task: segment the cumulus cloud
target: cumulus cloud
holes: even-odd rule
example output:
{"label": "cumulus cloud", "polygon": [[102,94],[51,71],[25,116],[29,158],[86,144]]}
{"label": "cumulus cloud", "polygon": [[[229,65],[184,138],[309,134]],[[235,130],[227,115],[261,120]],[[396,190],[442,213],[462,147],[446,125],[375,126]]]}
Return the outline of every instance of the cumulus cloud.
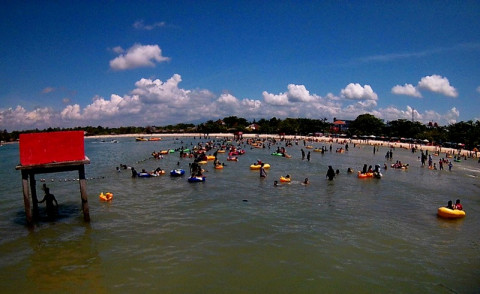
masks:
{"label": "cumulus cloud", "polygon": [[[125,70],[137,68],[142,67],[154,67],[156,63],[154,62],[161,62],[168,61],[170,58],[162,56],[162,52],[161,48],[157,45],[146,45],[136,44],[123,53],[119,56],[110,61],[110,67],[114,70]],[[119,47],[115,47],[117,52],[118,52],[122,49]]]}
{"label": "cumulus cloud", "polygon": [[415,97],[420,97],[421,99],[422,95],[421,94],[416,87],[411,84],[406,84],[403,86],[397,85],[392,88],[391,91],[394,94],[401,95],[405,95]]}
{"label": "cumulus cloud", "polygon": [[437,75],[430,75],[432,76],[428,76],[424,77],[419,81],[418,86],[421,90],[422,89],[437,93],[450,97],[458,97],[458,93],[456,89],[452,86],[450,85],[449,80],[445,77],[444,77]]}
{"label": "cumulus cloud", "polygon": [[288,90],[287,94],[289,101],[294,102],[309,102],[314,100],[315,99],[306,88],[304,85],[299,85],[289,84],[288,86]]}
{"label": "cumulus cloud", "polygon": [[158,126],[186,122],[204,121],[234,115],[249,119],[279,117],[301,117],[317,119],[329,118],[354,119],[360,114],[369,113],[385,120],[410,119],[413,110],[416,120],[424,122],[433,121],[441,123],[453,123],[459,118],[459,111],[454,107],[446,113],[441,114],[431,110],[420,112],[407,105],[405,110],[393,106],[379,109],[377,103],[378,98],[369,85],[350,84],[342,90],[340,96],[329,93],[322,97],[312,93],[303,85],[288,84],[286,93],[272,94],[264,90],[259,99],[239,98],[227,91],[217,95],[206,89],[185,89],[180,86],[182,79],[181,75],[175,74],[166,80],[141,78],[137,81],[131,91],[123,95],[112,94],[108,97],[94,96],[89,104],[85,106],[77,104],[66,105],[60,112],[49,108],[39,108],[29,111],[20,106],[14,109],[0,109],[0,124],[4,128],[12,130],[58,126],[64,127],[93,125],[116,126],[136,125],[137,126],[154,125]]}
{"label": "cumulus cloud", "polygon": [[369,100],[376,100],[378,99],[378,95],[374,92],[370,85],[361,86],[360,84],[356,83],[350,83],[345,88],[341,90],[341,96],[344,98],[350,99]]}
{"label": "cumulus cloud", "polygon": [[138,20],[134,22],[133,26],[135,29],[144,30],[152,30],[156,28],[165,27],[167,23],[163,22],[156,22],[150,25],[146,25],[143,20]]}
{"label": "cumulus cloud", "polygon": [[456,108],[457,107],[454,107],[448,111],[444,116],[443,118],[448,121],[449,124],[453,124],[456,123],[459,117],[460,113]]}
{"label": "cumulus cloud", "polygon": [[262,95],[265,102],[265,103],[273,105],[282,106],[288,105],[288,97],[285,93],[277,95],[269,93],[263,90]]}
{"label": "cumulus cloud", "polygon": [[382,115],[378,116],[386,121],[401,119],[411,120],[412,116],[412,112],[413,112],[415,120],[418,121],[422,121],[423,119],[423,115],[416,110],[412,108],[413,107],[407,105],[405,109],[403,110],[392,106],[382,109],[379,110],[379,112]]}
{"label": "cumulus cloud", "polygon": [[293,107],[292,103],[297,103],[312,102],[320,98],[316,95],[311,95],[304,85],[289,84],[287,87],[287,92],[278,94],[279,95],[269,93],[265,91],[262,94],[264,101],[268,104],[280,106],[284,106],[289,105],[287,106]]}
{"label": "cumulus cloud", "polygon": [[189,90],[180,89],[178,85],[182,80],[180,75],[174,74],[171,78],[164,82],[158,79],[154,80],[148,79],[143,78],[135,83],[136,89],[132,90],[132,94],[139,96],[141,101],[145,103],[167,103],[171,106],[180,107],[184,107],[189,105],[190,101]]}
{"label": "cumulus cloud", "polygon": [[48,107],[41,108],[37,108],[31,111],[26,110],[23,106],[17,106],[16,108],[0,109],[0,125],[5,128],[10,128],[14,126],[20,126],[24,128],[35,128],[39,125],[45,126],[50,124],[56,116],[56,114],[54,110]]}
{"label": "cumulus cloud", "polygon": [[221,95],[220,96],[217,100],[217,102],[231,105],[234,104],[238,104],[238,102],[237,98],[232,95],[228,93],[225,93]]}

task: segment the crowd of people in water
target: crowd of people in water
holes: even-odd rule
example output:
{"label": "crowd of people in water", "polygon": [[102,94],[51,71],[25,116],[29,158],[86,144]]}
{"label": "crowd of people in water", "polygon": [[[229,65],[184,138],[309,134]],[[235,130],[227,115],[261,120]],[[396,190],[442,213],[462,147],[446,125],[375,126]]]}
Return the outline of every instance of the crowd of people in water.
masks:
{"label": "crowd of people in water", "polygon": [[[273,139],[252,139],[236,141],[236,147],[234,143],[226,143],[227,140],[200,142],[193,146],[193,141],[189,149],[183,145],[179,148],[152,152],[150,157],[158,160],[164,159],[164,155],[178,152],[180,158],[193,158],[193,162],[189,163],[189,170],[191,177],[203,177],[205,172],[201,164],[213,159],[213,167],[224,166],[226,164],[220,162],[218,156],[219,152],[228,154],[227,160],[238,160],[238,156],[246,153],[245,149],[240,147],[243,142],[245,148],[248,144],[251,149],[256,148],[270,149],[274,146],[281,142],[285,147],[276,145],[276,149],[272,155],[280,155],[287,158],[292,157],[286,151],[286,147],[301,144],[301,140]],[[433,156],[440,156],[439,151],[429,155],[428,150],[420,150],[421,153],[418,157],[423,167],[427,165],[429,169],[436,170],[443,170],[446,165],[451,172],[453,165],[453,161],[467,160],[467,156],[458,154],[446,153],[446,157],[439,158],[438,163],[434,161]],[[58,213],[58,203],[54,195],[50,193],[50,189],[43,183],[44,197],[39,203],[46,203],[46,213],[49,218],[55,217]],[[135,167],[124,164],[116,167],[118,173],[122,170],[131,170],[131,177],[152,176],[158,176],[166,173],[165,169],[158,167],[150,172],[142,168],[140,172],[135,169]],[[362,170],[358,171],[358,174],[373,174],[377,179],[382,177],[380,164],[370,165],[364,164]],[[330,164],[324,177],[332,182],[340,173],[340,169],[335,169]],[[258,160],[253,164],[259,167],[259,177],[264,179],[268,176],[264,162]],[[349,151],[349,140],[337,141],[336,142],[344,145],[336,149],[337,154]],[[455,210],[462,210],[463,208],[459,198],[454,205],[450,199],[446,207]],[[329,151],[333,153],[332,140],[328,146],[322,146],[314,151],[324,154]],[[400,168],[405,169],[410,166],[396,159],[395,163],[391,163],[390,166],[395,169]],[[301,147],[301,160],[311,161],[311,154],[309,150],[307,154]],[[389,146],[389,150],[386,152],[385,159],[392,161],[394,146]],[[280,182],[290,182],[292,177],[288,173]],[[308,177],[299,182],[303,185],[307,185],[311,183]],[[303,140],[303,146],[307,149],[312,149],[312,145],[307,145],[307,140]],[[374,145],[373,150],[374,154],[379,151],[379,145]],[[349,167],[347,170],[347,174],[355,173],[355,170]],[[278,186],[280,181],[274,179],[274,186]],[[383,170],[387,170],[388,166],[384,162]],[[418,152],[417,148],[412,148],[413,153]],[[355,148],[359,146],[354,143],[353,146]],[[211,151],[213,155],[206,155]],[[181,163],[177,162],[177,167]]]}
{"label": "crowd of people in water", "polygon": [[[213,164],[215,168],[222,168],[226,164],[220,162],[217,155],[220,150],[223,153],[228,151],[227,161],[234,161],[238,160],[238,155],[245,153],[245,149],[237,148],[233,144],[227,145],[223,142],[209,141],[205,143],[202,142],[195,145],[190,149],[183,146],[179,148],[152,152],[152,157],[156,159],[163,159],[165,154],[170,153],[179,152],[181,158],[194,158],[193,163],[189,164],[191,176],[203,176],[202,172],[205,171],[200,167],[199,162],[205,162],[212,159],[206,153],[213,150]],[[292,157],[286,151],[286,147],[300,144],[301,140],[273,139],[256,139],[252,138],[250,139],[237,141],[239,147],[243,143],[250,145],[250,149],[257,148],[268,148],[268,149],[280,142],[284,143],[284,146],[277,146],[272,155],[278,155],[289,158]],[[423,167],[428,161],[428,167],[434,170],[438,169],[443,170],[446,165],[451,172],[453,165],[451,160],[443,158],[439,159],[438,165],[433,161],[432,154],[428,154],[428,150],[422,151],[419,157]],[[376,164],[374,167],[365,165],[359,174],[372,174],[377,178],[381,178],[380,165]],[[149,172],[144,170],[137,172],[132,166],[132,177],[147,173],[153,176],[157,176],[165,171],[159,168],[153,171]],[[342,153],[349,150],[349,140],[339,141],[337,138],[336,142],[343,145],[335,149],[337,153]],[[335,171],[330,165],[325,176],[328,180],[332,180],[340,173],[338,169]],[[390,168],[401,169],[405,169],[410,166],[398,160],[394,163],[390,164]],[[259,165],[260,178],[267,178],[267,173],[262,162],[258,160],[255,164]],[[314,151],[323,153],[333,150],[333,139],[328,146],[322,146]],[[302,160],[310,161],[311,157],[310,150],[307,154],[302,147],[300,151]],[[390,146],[389,150],[386,152],[385,159],[392,161],[394,146]],[[308,149],[314,148],[310,145],[307,145],[307,140],[303,140],[303,146]],[[373,154],[379,151],[379,145],[373,145]],[[348,168],[347,173],[352,173],[354,169]],[[383,169],[387,170],[388,166],[384,162]],[[412,152],[416,152],[417,148],[412,146]],[[357,144],[353,142],[353,147],[356,148]],[[454,160],[458,160],[455,155]]]}

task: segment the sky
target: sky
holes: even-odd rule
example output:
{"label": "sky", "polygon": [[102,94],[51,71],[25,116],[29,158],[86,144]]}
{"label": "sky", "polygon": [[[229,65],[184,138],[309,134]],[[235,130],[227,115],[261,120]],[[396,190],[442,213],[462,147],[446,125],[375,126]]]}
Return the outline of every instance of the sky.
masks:
{"label": "sky", "polygon": [[266,118],[355,119],[358,115],[369,113],[387,122],[399,119],[413,119],[422,123],[435,122],[441,125],[480,119],[480,1],[165,1],[6,1],[2,2],[0,16],[0,129],[10,131],[18,130],[96,126],[110,127],[129,126],[163,126],[181,123],[199,123],[231,116],[243,117],[250,121]]}

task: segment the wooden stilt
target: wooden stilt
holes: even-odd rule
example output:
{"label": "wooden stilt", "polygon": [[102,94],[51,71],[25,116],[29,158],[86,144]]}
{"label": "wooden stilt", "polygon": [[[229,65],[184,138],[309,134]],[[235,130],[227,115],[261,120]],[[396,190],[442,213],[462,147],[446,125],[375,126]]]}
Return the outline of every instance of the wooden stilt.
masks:
{"label": "wooden stilt", "polygon": [[29,192],[28,177],[28,172],[26,171],[22,171],[22,181],[23,195],[25,211],[27,223],[30,226],[33,222],[32,212],[31,208]]}
{"label": "wooden stilt", "polygon": [[37,218],[39,214],[38,201],[36,190],[36,185],[35,174],[31,172],[29,173],[30,183],[30,190],[32,203],[32,207],[33,217],[36,218]]}
{"label": "wooden stilt", "polygon": [[84,216],[84,220],[88,222],[90,221],[89,211],[88,198],[87,192],[86,189],[86,185],[85,172],[84,165],[79,166],[79,181],[80,189],[82,204],[82,208]]}

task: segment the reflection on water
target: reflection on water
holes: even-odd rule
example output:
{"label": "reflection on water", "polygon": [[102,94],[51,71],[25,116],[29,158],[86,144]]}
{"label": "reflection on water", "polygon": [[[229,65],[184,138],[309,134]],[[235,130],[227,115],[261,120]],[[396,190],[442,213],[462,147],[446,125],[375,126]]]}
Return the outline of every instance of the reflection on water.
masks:
{"label": "reflection on water", "polygon": [[[173,148],[192,147],[193,139],[136,142],[131,138],[120,138],[118,144],[93,143],[91,139],[86,140],[86,152],[92,163],[86,167],[91,223],[83,223],[78,185],[74,174],[49,174],[44,177],[60,205],[60,217],[52,222],[41,219],[31,231],[25,228],[20,174],[13,171],[18,159],[18,145],[2,146],[0,158],[6,167],[0,171],[5,184],[1,186],[0,208],[1,252],[0,271],[2,277],[0,285],[5,292],[69,292],[71,288],[79,292],[128,292],[195,293],[199,292],[260,293],[376,292],[439,293],[473,293],[480,289],[479,192],[478,176],[480,171],[477,161],[469,160],[456,164],[452,171],[433,171],[419,166],[418,155],[402,149],[393,149],[393,159],[411,164],[408,170],[384,169],[382,179],[358,179],[355,174],[347,174],[348,167],[358,170],[365,164],[390,164],[383,156],[388,149],[383,147],[373,155],[371,148],[352,148],[346,153],[311,153],[311,161],[301,160],[302,143],[286,148],[292,159],[269,155],[274,149],[250,149],[236,162],[226,161],[226,154],[219,154],[219,160],[226,163],[224,170],[215,170],[211,161],[205,165],[206,183],[188,183],[186,177],[170,178],[168,171],[178,167],[187,170],[190,159],[179,158],[178,153],[169,154],[160,160],[149,159],[150,152]],[[467,212],[466,219],[451,221],[436,217],[436,208],[460,197]],[[114,170],[122,163],[140,170],[166,169],[168,174],[155,178],[131,178],[130,170]],[[259,159],[271,164],[267,179],[261,180],[258,171],[251,171],[248,166]],[[333,181],[326,181],[325,176],[329,164],[341,172]],[[292,175],[292,182],[274,187],[273,181],[286,174]],[[111,192],[115,195],[112,202],[99,202],[98,195],[102,192]],[[300,184],[306,176],[311,180],[309,185]]]}
{"label": "reflection on water", "polygon": [[64,224],[55,224],[53,229],[29,233],[28,241],[32,251],[29,257],[29,265],[26,274],[26,278],[28,282],[25,290],[33,292],[37,290],[44,292],[51,292],[53,291],[66,293],[79,288],[84,292],[97,293],[107,293],[106,289],[103,283],[104,276],[102,268],[102,262],[95,245],[91,238],[91,232],[92,230],[88,224],[80,225],[76,228],[63,228]]}

